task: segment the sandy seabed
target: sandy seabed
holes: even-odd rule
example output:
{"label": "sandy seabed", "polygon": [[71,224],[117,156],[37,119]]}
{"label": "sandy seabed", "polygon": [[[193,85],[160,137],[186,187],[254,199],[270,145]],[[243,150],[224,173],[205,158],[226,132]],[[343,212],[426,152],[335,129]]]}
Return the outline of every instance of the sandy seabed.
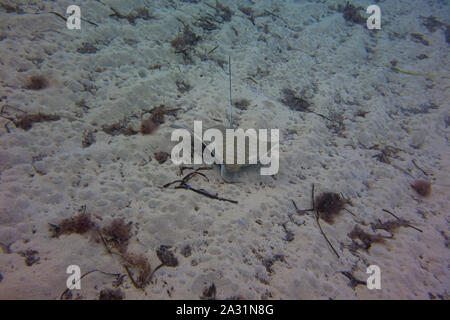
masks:
{"label": "sandy seabed", "polygon": [[[448,298],[449,276],[449,168],[450,81],[448,31],[450,8],[444,1],[378,1],[382,14],[382,30],[368,30],[365,25],[346,21],[338,9],[345,1],[238,1],[197,1],[83,1],[81,30],[68,30],[61,16],[74,1],[0,1],[0,71],[2,116],[18,120],[22,114],[56,114],[60,120],[36,122],[29,129],[2,118],[0,142],[0,299],[59,299],[66,287],[68,265],[79,265],[82,274],[95,269],[126,275],[120,285],[109,275],[95,271],[81,280],[81,290],[72,290],[72,298],[97,299],[103,289],[118,286],[126,299],[199,299],[214,282],[217,299],[411,299]],[[197,175],[188,183],[234,201],[238,204],[212,199],[188,190],[161,187],[167,183],[180,178],[179,168],[169,160],[159,164],[154,153],[170,152],[175,143],[170,140],[174,125],[192,128],[194,120],[202,120],[205,127],[227,124],[229,97],[228,56],[232,61],[232,100],[248,102],[234,108],[234,125],[244,128],[277,128],[281,132],[280,169],[276,176],[259,176],[259,167],[240,170],[236,183],[224,183],[218,167],[203,172],[209,180]],[[77,215],[85,208],[95,225],[103,228],[118,219],[131,223],[132,236],[125,251],[146,256],[153,271],[161,262],[161,245],[177,260],[176,266],[161,266],[142,290],[136,288],[125,271],[123,257],[109,254],[96,232],[64,234],[55,239],[48,226]],[[321,227],[338,254],[339,259],[324,238],[312,213],[297,214],[292,201],[300,208],[311,208],[311,185],[317,194],[334,192],[350,200],[332,224],[322,220]],[[164,115],[164,122],[151,135],[138,132],[144,111],[163,105],[178,112]],[[381,267],[381,290],[370,290],[364,285],[352,286],[350,278],[366,281],[369,264]],[[368,234],[384,237],[366,249],[360,240],[348,236],[356,225]],[[309,104],[309,110],[294,110],[286,104],[286,88]],[[391,233],[372,226],[396,219],[385,210],[408,222]],[[433,190],[427,198],[417,194],[410,184],[419,179],[430,182]],[[196,37],[192,44],[175,48],[173,40],[188,28]],[[45,80],[41,89],[29,81],[37,75]],[[354,5],[367,8],[372,1],[354,1]],[[117,122],[119,130],[104,130]]]}

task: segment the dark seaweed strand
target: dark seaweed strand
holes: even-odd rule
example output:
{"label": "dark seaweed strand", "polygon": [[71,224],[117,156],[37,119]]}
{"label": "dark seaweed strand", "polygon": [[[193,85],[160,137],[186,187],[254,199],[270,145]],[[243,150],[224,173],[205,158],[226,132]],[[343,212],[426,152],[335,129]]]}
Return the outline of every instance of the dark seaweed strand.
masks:
{"label": "dark seaweed strand", "polygon": [[232,85],[231,62],[231,58],[229,55],[229,91],[230,109],[230,122],[229,127],[231,128],[233,127],[232,122]]}
{"label": "dark seaweed strand", "polygon": [[327,237],[324,232],[320,224],[318,208],[316,208],[315,201],[315,187],[313,183],[312,188],[312,201],[313,207],[315,210],[315,216],[317,224],[323,236],[331,248],[332,250],[336,255],[339,260],[341,258]]}

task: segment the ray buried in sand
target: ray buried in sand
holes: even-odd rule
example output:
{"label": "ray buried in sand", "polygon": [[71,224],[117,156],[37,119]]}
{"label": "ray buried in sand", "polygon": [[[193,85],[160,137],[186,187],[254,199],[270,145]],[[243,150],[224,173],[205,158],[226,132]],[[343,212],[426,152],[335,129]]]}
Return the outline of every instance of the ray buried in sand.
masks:
{"label": "ray buried in sand", "polygon": [[270,141],[268,129],[249,129],[245,130],[240,128],[234,129],[219,127],[209,128],[203,132],[202,121],[194,121],[194,130],[182,127],[176,129],[172,132],[171,141],[181,141],[173,147],[171,154],[171,158],[174,164],[178,165],[183,164],[192,164],[192,136],[194,139],[194,149],[193,164],[223,164],[228,167],[237,166],[243,166],[261,164],[267,166],[260,169],[260,175],[274,175],[278,172],[279,166],[279,129],[270,129]]}

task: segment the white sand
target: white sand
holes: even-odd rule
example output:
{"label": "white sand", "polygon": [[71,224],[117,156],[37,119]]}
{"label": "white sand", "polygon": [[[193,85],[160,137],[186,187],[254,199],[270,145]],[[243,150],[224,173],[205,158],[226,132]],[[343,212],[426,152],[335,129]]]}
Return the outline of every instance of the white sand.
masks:
{"label": "white sand", "polygon": [[[395,73],[385,66],[397,59],[399,69],[420,73],[450,75],[449,48],[442,30],[429,32],[419,17],[433,15],[449,25],[450,9],[439,4],[412,6],[410,1],[387,0],[379,3],[382,10],[382,30],[370,32],[365,26],[348,24],[337,10],[337,1],[258,1],[253,7],[257,14],[270,9],[290,24],[272,16],[257,17],[255,27],[238,8],[236,1],[221,1],[236,13],[231,20],[210,33],[191,25],[197,17],[215,11],[204,4],[176,1],[107,1],[123,13],[146,5],[157,19],[131,23],[109,17],[110,9],[95,0],[82,2],[82,17],[98,24],[98,28],[83,21],[81,31],[67,29],[62,19],[50,14],[37,15],[0,12],[0,74],[2,103],[32,113],[43,112],[62,116],[60,121],[36,123],[28,132],[9,124],[10,133],[0,128],[0,243],[10,244],[11,254],[0,250],[0,299],[57,299],[66,288],[67,265],[78,264],[83,273],[93,269],[124,273],[118,257],[112,258],[92,236],[75,234],[52,238],[47,225],[75,215],[83,204],[101,227],[118,216],[133,222],[133,238],[129,249],[145,253],[154,269],[159,263],[155,250],[162,245],[170,245],[180,264],[176,268],[161,267],[143,292],[134,288],[127,276],[121,288],[128,299],[199,299],[204,289],[214,282],[219,300],[232,297],[251,299],[427,299],[434,296],[447,297],[450,282],[448,241],[450,149],[448,145],[450,111],[450,79]],[[171,150],[171,125],[193,126],[193,120],[202,120],[205,127],[227,122],[228,92],[227,62],[222,69],[217,62],[232,57],[233,98],[251,100],[248,110],[235,110],[235,121],[242,128],[280,128],[282,136],[294,139],[281,145],[280,172],[274,177],[260,177],[258,167],[242,171],[236,184],[223,183],[218,168],[206,172],[210,182],[195,177],[191,184],[239,201],[239,205],[215,200],[184,190],[162,189],[162,185],[178,178],[178,168],[170,160],[159,165],[152,153]],[[343,211],[334,224],[320,223],[341,257],[337,258],[323,238],[312,215],[296,215],[291,200],[303,209],[311,206],[311,184],[315,185],[316,194],[327,191],[341,193],[353,202],[347,206],[357,217]],[[166,122],[153,135],[110,136],[100,128],[161,104],[180,110],[177,117],[166,116]],[[370,223],[394,219],[381,209],[387,209],[424,231],[403,227],[383,243],[373,244],[369,251],[349,252],[350,239],[347,235],[357,223],[371,235]],[[190,64],[169,45],[183,27],[178,17],[202,37]],[[283,88],[290,88],[312,103],[312,110],[330,117],[343,116],[341,129],[315,114],[293,111],[280,102]],[[79,294],[85,299],[96,299],[101,289],[111,286],[112,278],[95,272],[83,279]],[[370,290],[360,285],[352,289],[342,271],[352,271],[356,279],[367,280],[366,266],[374,264],[381,268],[381,290]],[[18,1],[26,12],[64,12],[72,1]],[[48,89],[25,90],[24,85],[31,75],[44,75],[51,80]],[[432,182],[432,195],[423,199],[410,186],[415,177]],[[394,147],[400,150],[388,165],[373,157],[381,152],[370,147]],[[37,249],[40,261],[27,267],[18,251]],[[95,130],[96,143],[82,148],[83,133]],[[96,54],[77,53],[83,42],[97,46]],[[281,254],[285,261],[275,261],[269,273],[262,261]],[[188,82],[193,89],[186,93],[177,91],[176,80]],[[422,33],[430,46],[412,41],[410,33]],[[432,103],[437,107],[426,113],[412,112]],[[193,253],[185,258],[179,251],[188,244]],[[293,233],[294,239],[287,242],[284,226]],[[202,61],[198,56],[220,46]],[[353,1],[366,8],[372,1]],[[412,163],[413,159],[429,175],[426,176]],[[76,106],[83,98],[89,109]],[[354,114],[361,110],[369,112],[363,118]],[[429,58],[421,60],[415,57],[425,53]],[[138,119],[130,121],[138,129]],[[159,63],[161,69],[149,69]]]}

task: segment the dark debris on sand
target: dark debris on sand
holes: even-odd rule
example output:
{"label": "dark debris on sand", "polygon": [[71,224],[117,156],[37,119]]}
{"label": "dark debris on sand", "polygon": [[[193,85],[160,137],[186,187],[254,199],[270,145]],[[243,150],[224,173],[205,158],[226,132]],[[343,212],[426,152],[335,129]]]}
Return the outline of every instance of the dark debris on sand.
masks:
{"label": "dark debris on sand", "polygon": [[50,226],[50,232],[52,233],[52,237],[58,238],[60,235],[67,234],[77,233],[78,234],[83,234],[89,231],[94,225],[89,214],[83,212],[78,215],[74,217],[64,219],[57,225],[53,224],[49,224]]}
{"label": "dark debris on sand", "polygon": [[120,288],[113,289],[109,288],[106,288],[101,290],[99,296],[99,300],[123,300],[125,297],[124,293],[122,292]]}
{"label": "dark debris on sand", "polygon": [[345,7],[339,6],[338,11],[341,11],[345,20],[348,21],[359,24],[364,24],[366,20],[361,14],[360,11],[363,8],[359,7],[356,7],[348,1]]}
{"label": "dark debris on sand", "polygon": [[281,102],[288,106],[291,110],[305,112],[310,110],[311,105],[309,102],[302,98],[297,96],[294,90],[286,88],[282,90],[283,97],[281,101]]}
{"label": "dark debris on sand", "polygon": [[161,262],[164,266],[173,267],[179,266],[178,265],[178,260],[171,251],[168,250],[172,247],[171,246],[161,245],[159,249],[157,249],[156,253]]}

